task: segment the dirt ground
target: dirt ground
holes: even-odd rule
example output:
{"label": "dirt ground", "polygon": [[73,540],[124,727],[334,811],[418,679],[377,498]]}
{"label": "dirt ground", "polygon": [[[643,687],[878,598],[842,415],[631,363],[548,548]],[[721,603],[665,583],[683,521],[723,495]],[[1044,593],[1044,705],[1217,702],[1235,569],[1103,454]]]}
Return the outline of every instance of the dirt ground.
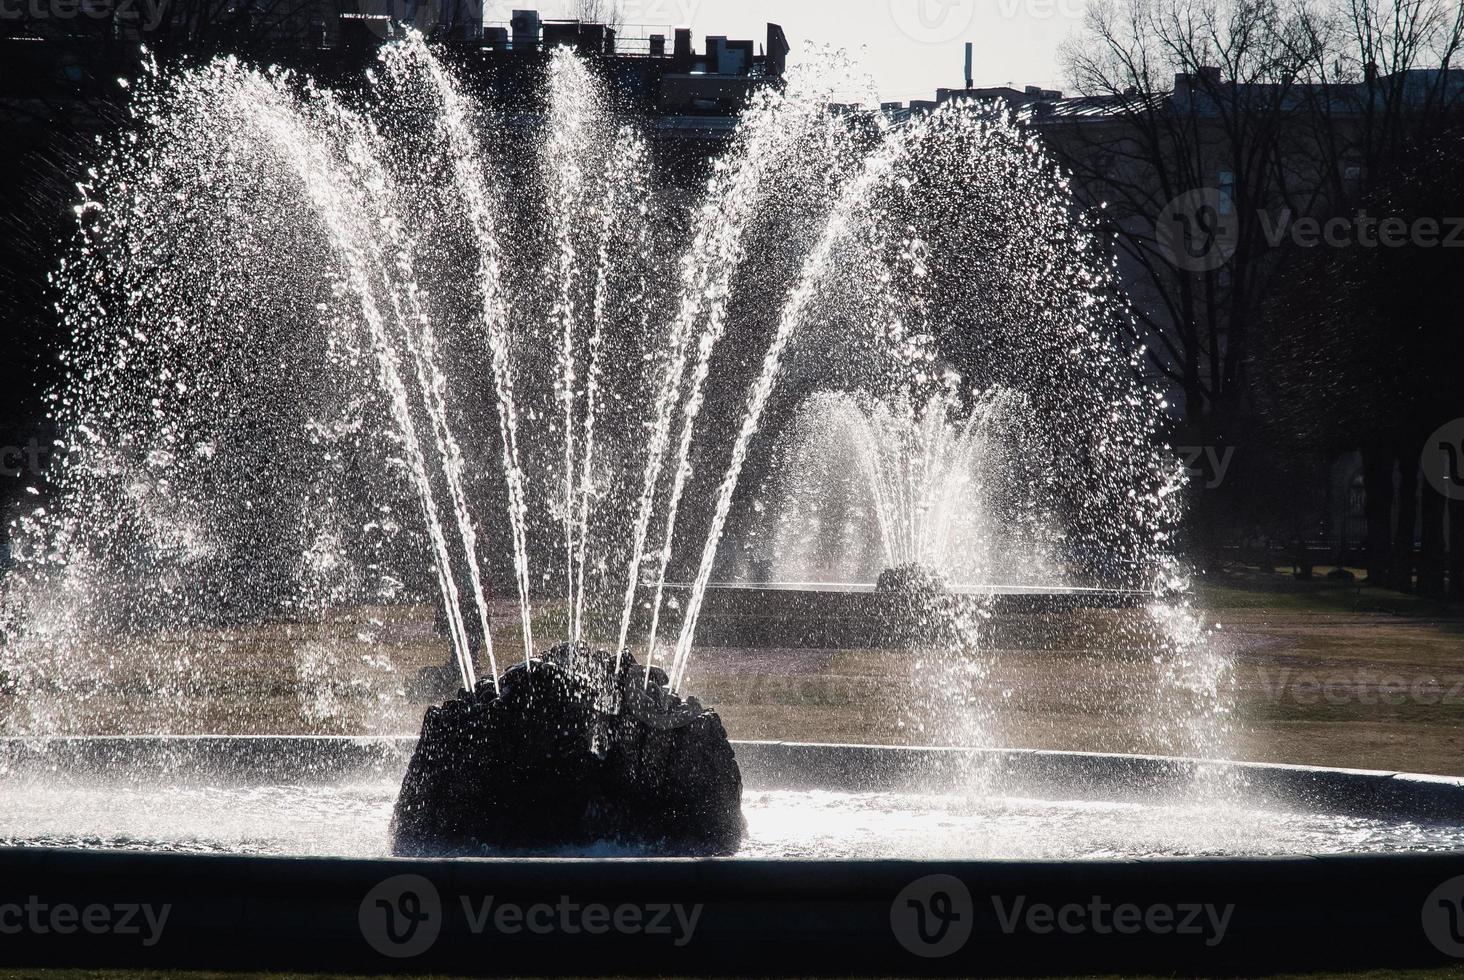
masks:
{"label": "dirt ground", "polygon": [[[959,656],[908,650],[704,649],[694,652],[687,688],[718,709],[734,738],[902,744],[977,744],[1094,751],[1161,752],[1256,760],[1464,775],[1464,615],[1414,598],[1327,580],[1297,583],[1288,576],[1239,570],[1198,583],[1188,612],[1160,620],[1144,609],[998,617],[982,630],[978,651]],[[412,681],[418,669],[442,662],[446,653],[425,606],[360,610],[320,624],[237,627],[190,639],[133,641],[57,653],[30,677],[0,677],[0,730],[77,733],[299,733],[398,734],[415,732],[427,697]],[[515,620],[505,608],[495,633],[500,666],[520,656]]]}
{"label": "dirt ground", "polygon": [[872,652],[830,651],[804,675],[786,672],[717,673],[720,657],[704,657],[694,677],[736,737],[925,744],[959,740],[973,730],[991,745],[1069,750],[1179,752],[1261,761],[1464,775],[1464,615],[1405,596],[1328,581],[1294,582],[1288,576],[1238,572],[1199,584],[1193,597],[1193,616],[1204,638],[1187,657],[1199,663],[1192,670],[1216,685],[1214,696],[1201,696],[1151,661],[1167,651],[1139,612],[1092,613],[1005,632],[981,652],[987,672],[971,690],[990,709],[971,726],[941,724],[952,712],[931,711],[900,673],[899,658]]}

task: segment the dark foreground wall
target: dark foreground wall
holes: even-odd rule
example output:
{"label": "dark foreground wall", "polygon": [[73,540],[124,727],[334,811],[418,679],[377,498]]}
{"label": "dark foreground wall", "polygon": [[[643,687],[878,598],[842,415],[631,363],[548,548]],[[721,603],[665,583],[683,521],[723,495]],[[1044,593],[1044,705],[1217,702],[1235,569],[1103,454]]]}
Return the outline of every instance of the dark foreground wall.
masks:
{"label": "dark foreground wall", "polygon": [[0,850],[0,966],[84,965],[497,974],[1035,974],[1061,972],[1233,973],[1442,964],[1464,948],[1442,901],[1458,903],[1464,888],[1464,858],[1458,855],[1308,859],[1186,860],[1110,863],[857,862],[697,860],[628,861],[357,861]]}

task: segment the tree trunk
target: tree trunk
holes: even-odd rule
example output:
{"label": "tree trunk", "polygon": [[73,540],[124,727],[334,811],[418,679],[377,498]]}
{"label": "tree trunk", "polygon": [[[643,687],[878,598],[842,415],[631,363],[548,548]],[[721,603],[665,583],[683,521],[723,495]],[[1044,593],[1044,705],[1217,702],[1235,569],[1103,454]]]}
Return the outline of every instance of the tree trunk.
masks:
{"label": "tree trunk", "polygon": [[1389,578],[1393,587],[1402,591],[1412,591],[1414,586],[1414,547],[1418,531],[1418,495],[1420,452],[1421,446],[1409,439],[1398,451],[1399,474],[1397,496],[1396,523],[1392,544],[1393,554]]}
{"label": "tree trunk", "polygon": [[1449,526],[1449,598],[1455,601],[1464,601],[1464,499],[1451,499],[1448,506]]}
{"label": "tree trunk", "polygon": [[1365,501],[1367,582],[1375,586],[1387,584],[1391,557],[1391,522],[1394,488],[1393,483],[1394,455],[1383,447],[1372,447],[1362,452]]}
{"label": "tree trunk", "polygon": [[[1218,568],[1223,558],[1220,545],[1215,495],[1203,490],[1203,475],[1190,484],[1190,503],[1185,522],[1188,538],[1188,554],[1200,572],[1208,572]],[[1197,446],[1214,446],[1212,413],[1208,411],[1197,414],[1181,435],[1182,445]]]}
{"label": "tree trunk", "polygon": [[1418,573],[1418,590],[1420,594],[1438,598],[1445,597],[1444,524],[1445,499],[1431,486],[1424,484],[1421,502],[1421,544]]}

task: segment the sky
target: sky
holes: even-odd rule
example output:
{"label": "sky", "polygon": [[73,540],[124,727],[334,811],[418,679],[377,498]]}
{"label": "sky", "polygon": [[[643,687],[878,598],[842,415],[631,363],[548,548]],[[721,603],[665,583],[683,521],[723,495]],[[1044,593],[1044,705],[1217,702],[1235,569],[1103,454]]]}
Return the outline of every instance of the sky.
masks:
{"label": "sky", "polygon": [[[625,36],[642,36],[676,26],[692,27],[698,51],[708,34],[763,41],[766,22],[781,23],[793,49],[792,61],[809,41],[842,48],[859,58],[872,77],[883,101],[903,101],[932,98],[937,87],[961,87],[964,82],[964,43],[974,43],[974,81],[977,86],[1005,85],[1065,88],[1057,57],[1061,42],[1081,28],[1084,0],[618,0]],[[579,0],[488,0],[485,20],[508,20],[508,13],[495,17],[498,7],[538,8],[545,18],[571,15]]]}

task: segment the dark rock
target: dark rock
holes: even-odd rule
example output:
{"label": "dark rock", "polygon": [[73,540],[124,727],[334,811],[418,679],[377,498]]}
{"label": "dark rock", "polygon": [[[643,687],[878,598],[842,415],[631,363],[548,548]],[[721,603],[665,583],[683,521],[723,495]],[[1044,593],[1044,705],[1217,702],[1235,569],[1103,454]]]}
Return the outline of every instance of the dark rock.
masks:
{"label": "dark rock", "polygon": [[882,593],[892,593],[919,596],[932,596],[945,593],[947,589],[945,578],[938,573],[918,563],[909,563],[883,570],[877,579],[876,591]]}
{"label": "dark rock", "polygon": [[745,825],[740,811],[741,779],[734,753],[718,716],[691,697],[684,699],[667,689],[667,674],[653,666],[647,686],[645,670],[627,652],[616,671],[614,654],[566,644],[503,673],[497,693],[489,679],[426,712],[420,739],[406,773],[392,820],[392,850],[396,855],[551,854],[603,843],[666,854],[728,854],[739,847]]}

